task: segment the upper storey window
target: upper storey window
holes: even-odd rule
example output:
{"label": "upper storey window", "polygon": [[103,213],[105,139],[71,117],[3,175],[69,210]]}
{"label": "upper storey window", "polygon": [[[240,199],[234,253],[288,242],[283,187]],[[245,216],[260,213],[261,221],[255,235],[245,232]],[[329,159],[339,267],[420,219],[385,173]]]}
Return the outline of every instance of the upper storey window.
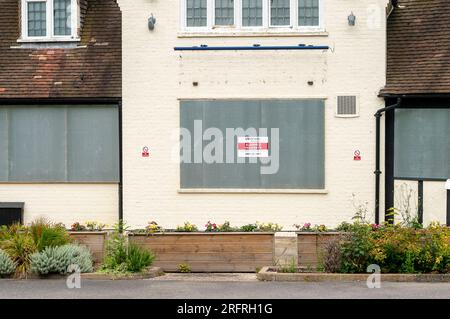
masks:
{"label": "upper storey window", "polygon": [[77,0],[21,0],[22,36],[21,40],[38,41],[54,41],[77,40],[78,18],[78,7]]}
{"label": "upper storey window", "polygon": [[301,30],[310,31],[318,30],[323,28],[323,4],[324,0],[183,0],[182,19],[182,26],[184,30],[191,31],[210,31],[214,29],[228,29],[250,31],[248,30],[261,31],[265,29],[290,30]]}

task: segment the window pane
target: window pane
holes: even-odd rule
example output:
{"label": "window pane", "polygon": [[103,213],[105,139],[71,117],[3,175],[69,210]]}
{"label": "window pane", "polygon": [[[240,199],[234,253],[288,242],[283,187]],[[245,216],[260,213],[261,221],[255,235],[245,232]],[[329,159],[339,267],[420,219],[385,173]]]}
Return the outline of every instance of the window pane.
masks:
{"label": "window pane", "polygon": [[270,0],[271,25],[278,26],[290,25],[290,0]]}
{"label": "window pane", "polygon": [[207,0],[186,0],[186,11],[187,27],[198,27],[207,25]]}
{"label": "window pane", "polygon": [[233,25],[234,23],[234,0],[215,0],[215,24],[218,25]]}
{"label": "window pane", "polygon": [[409,178],[420,179],[425,178],[450,179],[450,109],[423,109],[397,109],[395,112],[395,132],[394,136],[395,142],[395,147],[394,165],[395,177],[402,178]]}
{"label": "window pane", "polygon": [[28,2],[27,6],[28,14],[28,36],[32,37],[37,36],[46,36],[46,2]]}
{"label": "window pane", "polygon": [[118,108],[109,106],[101,107],[85,106],[87,107],[69,107],[67,117],[68,129],[67,133],[68,145],[68,181],[94,181],[112,182],[119,181],[118,118]]}
{"label": "window pane", "polygon": [[60,36],[67,35],[71,35],[71,0],[54,0],[54,34]]}
{"label": "window pane", "polygon": [[65,127],[65,108],[47,107],[39,107],[10,107],[9,112],[9,181],[58,181],[65,180],[65,157],[66,150]]}
{"label": "window pane", "polygon": [[[324,100],[316,100],[269,100],[227,101],[223,100],[207,101],[182,101],[180,112],[180,125],[191,133],[191,142],[188,150],[182,149],[182,154],[190,154],[191,162],[180,163],[182,188],[223,188],[298,189],[324,189]],[[262,163],[259,159],[252,162],[249,158],[245,158],[245,162],[239,164],[237,154],[237,137],[226,133],[228,128],[232,130],[239,128],[246,130],[254,128],[259,136],[266,136],[269,140],[269,156],[279,157],[278,170],[274,158],[270,164]],[[207,163],[203,157],[203,162],[195,162],[195,154],[209,153],[206,148],[217,136],[209,140],[202,140],[202,133],[211,128],[217,128],[216,132],[222,132],[223,142],[221,154],[222,162]],[[201,120],[202,132],[194,134],[194,125],[195,120]],[[272,174],[261,174],[261,168],[270,165],[274,169]],[[230,141],[233,153],[228,152],[227,146]],[[279,141],[279,152],[276,151],[276,140]],[[271,129],[278,129],[279,133],[278,139],[275,132]],[[260,128],[266,128],[267,132],[262,132]],[[238,133],[239,137],[246,134]],[[183,146],[188,145],[182,141]],[[219,150],[215,149],[214,154]],[[246,132],[250,135],[251,131]]]}
{"label": "window pane", "polygon": [[319,0],[299,0],[299,26],[318,26],[319,24]]}
{"label": "window pane", "polygon": [[245,26],[262,26],[263,22],[262,21],[262,0],[243,0],[242,3],[242,25]]}

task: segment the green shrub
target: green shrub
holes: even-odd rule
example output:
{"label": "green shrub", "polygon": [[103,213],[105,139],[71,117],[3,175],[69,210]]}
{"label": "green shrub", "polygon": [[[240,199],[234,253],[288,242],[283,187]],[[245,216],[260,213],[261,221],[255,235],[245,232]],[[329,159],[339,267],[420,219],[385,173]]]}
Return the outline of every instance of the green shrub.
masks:
{"label": "green shrub", "polygon": [[32,254],[36,252],[37,248],[32,236],[27,228],[19,224],[15,224],[3,229],[2,230],[0,241],[0,248],[8,254],[12,260],[16,265],[16,271],[15,273],[16,277],[26,277],[26,276],[30,269],[30,258]]}
{"label": "green shrub", "polygon": [[189,265],[185,263],[182,263],[178,265],[178,271],[182,273],[190,273],[191,271],[191,269]]}
{"label": "green shrub", "polygon": [[14,273],[16,269],[16,265],[6,252],[0,249],[0,277],[8,276]]}
{"label": "green shrub", "polygon": [[54,247],[50,246],[45,248],[43,251],[35,253],[31,257],[31,267],[32,271],[41,275],[52,274],[66,274],[70,265],[76,265],[82,273],[93,271],[93,263],[90,251],[86,247],[69,244],[62,246]]}
{"label": "green shrub", "polygon": [[325,248],[324,267],[326,271],[349,273],[364,273],[370,264],[376,264],[380,266],[382,273],[450,273],[450,228],[436,224],[431,224],[427,229],[418,229],[411,226],[406,228],[403,224],[391,225],[387,224],[382,226],[356,223],[346,226],[348,233],[338,242]]}
{"label": "green shrub", "polygon": [[127,245],[127,237],[119,231],[124,229],[124,225],[119,223],[115,228],[114,232],[110,237],[107,243],[106,255],[100,271],[115,273],[142,272],[147,267],[151,266],[155,258],[151,251],[145,249],[133,244]]}
{"label": "green shrub", "polygon": [[254,232],[258,230],[258,225],[254,224],[246,224],[248,225],[244,225],[240,227],[240,231],[245,232]]}
{"label": "green shrub", "polygon": [[128,244],[127,266],[127,270],[131,272],[142,272],[146,268],[152,265],[155,258],[155,256],[149,251],[134,244]]}
{"label": "green shrub", "polygon": [[365,272],[367,266],[371,264],[372,259],[370,253],[373,247],[373,244],[370,237],[372,230],[370,225],[355,223],[349,234],[345,235],[345,239],[341,242],[342,263],[341,270],[344,273],[358,273]]}
{"label": "green shrub", "polygon": [[69,235],[64,226],[60,224],[55,224],[51,223],[44,218],[40,218],[30,224],[29,230],[31,234],[36,245],[38,251],[42,251],[45,247],[52,247],[67,245],[70,241]]}

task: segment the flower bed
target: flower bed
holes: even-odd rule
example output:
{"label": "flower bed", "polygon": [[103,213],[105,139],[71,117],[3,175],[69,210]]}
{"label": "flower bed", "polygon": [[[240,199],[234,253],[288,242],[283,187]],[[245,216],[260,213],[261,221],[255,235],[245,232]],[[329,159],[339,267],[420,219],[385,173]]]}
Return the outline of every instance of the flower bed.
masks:
{"label": "flower bed", "polygon": [[151,250],[155,253],[156,257],[154,265],[161,267],[164,271],[221,272],[253,272],[265,265],[269,265],[273,264],[274,238],[274,233],[270,232],[252,232],[248,233],[242,232],[168,232],[164,233],[143,234],[133,233],[129,233],[129,242]]}

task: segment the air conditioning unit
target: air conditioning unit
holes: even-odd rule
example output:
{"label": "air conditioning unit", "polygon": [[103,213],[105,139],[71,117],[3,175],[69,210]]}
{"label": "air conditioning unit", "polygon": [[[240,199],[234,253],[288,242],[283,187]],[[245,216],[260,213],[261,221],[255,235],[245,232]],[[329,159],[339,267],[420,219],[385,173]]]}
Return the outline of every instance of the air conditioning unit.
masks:
{"label": "air conditioning unit", "polygon": [[338,117],[346,118],[357,117],[359,116],[359,99],[357,95],[338,95],[336,99],[336,111],[335,116]]}

